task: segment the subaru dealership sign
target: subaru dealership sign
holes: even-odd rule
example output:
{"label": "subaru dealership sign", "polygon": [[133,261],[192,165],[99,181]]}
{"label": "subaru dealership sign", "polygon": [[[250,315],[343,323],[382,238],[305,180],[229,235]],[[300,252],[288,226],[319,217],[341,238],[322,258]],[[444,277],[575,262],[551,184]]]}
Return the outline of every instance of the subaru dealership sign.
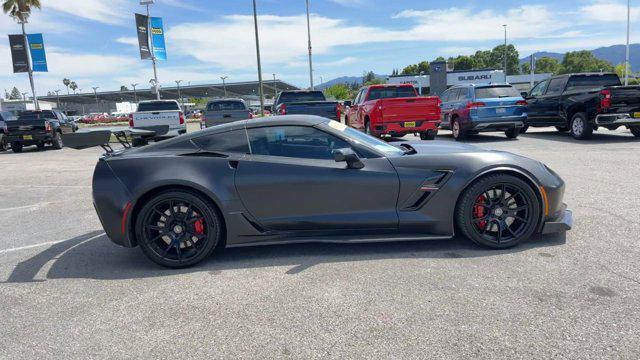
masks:
{"label": "subaru dealership sign", "polygon": [[472,71],[456,71],[447,73],[447,85],[449,86],[465,84],[473,84],[496,83],[506,83],[506,78],[503,70],[474,70]]}

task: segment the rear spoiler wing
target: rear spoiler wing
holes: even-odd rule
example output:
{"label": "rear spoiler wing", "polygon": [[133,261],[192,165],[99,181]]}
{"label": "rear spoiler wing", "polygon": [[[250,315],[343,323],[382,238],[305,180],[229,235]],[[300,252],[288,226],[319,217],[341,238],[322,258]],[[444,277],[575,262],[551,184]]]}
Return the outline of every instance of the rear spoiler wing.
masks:
{"label": "rear spoiler wing", "polygon": [[110,144],[112,134],[124,149],[129,149],[133,147],[129,139],[140,139],[144,143],[153,138],[164,135],[169,131],[169,125],[161,125],[141,128],[121,129],[104,129],[84,131],[74,133],[62,134],[62,139],[65,146],[79,150],[99,146],[103,148],[108,155],[115,151]]}

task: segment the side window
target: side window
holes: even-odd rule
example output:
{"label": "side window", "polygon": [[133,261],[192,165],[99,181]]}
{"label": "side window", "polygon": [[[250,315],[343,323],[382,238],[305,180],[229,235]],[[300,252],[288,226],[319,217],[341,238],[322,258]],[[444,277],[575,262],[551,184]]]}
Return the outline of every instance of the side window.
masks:
{"label": "side window", "polygon": [[557,79],[552,79],[549,83],[548,88],[546,92],[547,95],[558,95],[562,93],[564,91],[565,83],[566,78],[555,78]]}
{"label": "side window", "polygon": [[351,146],[345,141],[327,133],[312,127],[298,126],[274,126],[272,127],[267,127],[248,129],[248,133],[252,154],[297,158],[312,159],[322,159],[333,160],[333,150]]}
{"label": "side window", "polygon": [[367,88],[363,88],[365,89],[362,89],[360,95],[359,104],[361,104],[365,102],[365,100],[367,93],[368,89]]}
{"label": "side window", "polygon": [[359,104],[363,93],[363,90],[360,90],[357,95],[356,98],[355,98],[353,103],[355,104]]}
{"label": "side window", "polygon": [[460,88],[459,91],[458,97],[458,101],[464,101],[468,100],[468,89],[466,88]]}
{"label": "side window", "polygon": [[549,80],[544,80],[536,85],[531,91],[530,94],[532,96],[540,96],[544,94],[548,84],[549,84]]}
{"label": "side window", "polygon": [[228,153],[239,153],[246,154],[250,153],[246,133],[243,128],[242,130],[235,130],[222,133],[218,133],[204,136],[193,139],[194,143],[204,150],[215,152]]}
{"label": "side window", "polygon": [[446,90],[441,96],[441,101],[444,103],[449,101],[448,99],[451,93],[451,91],[450,90]]}

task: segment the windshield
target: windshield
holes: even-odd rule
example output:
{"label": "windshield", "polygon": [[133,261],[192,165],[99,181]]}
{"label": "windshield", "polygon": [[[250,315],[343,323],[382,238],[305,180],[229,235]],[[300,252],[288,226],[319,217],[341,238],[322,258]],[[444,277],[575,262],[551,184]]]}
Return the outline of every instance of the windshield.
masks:
{"label": "windshield", "polygon": [[521,95],[516,89],[511,86],[496,86],[494,87],[486,87],[476,88],[475,91],[476,99],[498,98],[509,97],[521,97]]}
{"label": "windshield", "polygon": [[138,105],[138,112],[149,111],[159,111],[174,110],[178,111],[180,108],[177,102],[173,101],[153,101],[151,102],[143,102]]}
{"label": "windshield", "polygon": [[391,98],[396,98],[415,97],[417,96],[413,87],[405,86],[399,87],[393,87],[371,88],[368,98],[370,100],[384,99]]}
{"label": "windshield", "polygon": [[336,121],[328,121],[328,125],[337,130],[343,133],[344,136],[359,144],[375,149],[385,154],[385,156],[391,157],[404,155],[405,151],[397,147],[391,145],[381,140],[368,135]]}
{"label": "windshield", "polygon": [[240,101],[219,101],[213,102],[208,104],[207,109],[209,111],[221,111],[242,110],[247,110],[247,109],[244,103]]}

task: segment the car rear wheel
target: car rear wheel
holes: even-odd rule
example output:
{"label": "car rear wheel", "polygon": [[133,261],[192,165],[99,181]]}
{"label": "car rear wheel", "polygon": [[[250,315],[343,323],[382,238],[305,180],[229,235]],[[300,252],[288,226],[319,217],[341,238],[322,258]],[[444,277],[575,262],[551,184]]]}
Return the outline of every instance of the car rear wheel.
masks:
{"label": "car rear wheel", "polygon": [[36,146],[38,147],[36,148],[43,149],[45,147],[45,143],[43,142],[38,143]]}
{"label": "car rear wheel", "polygon": [[500,249],[514,246],[527,239],[536,231],[541,213],[540,204],[532,186],[517,177],[506,174],[497,174],[484,177],[472,184],[463,194],[458,203],[456,211],[456,222],[460,230],[467,238],[480,245]]}
{"label": "car rear wheel", "polygon": [[520,129],[516,128],[512,128],[514,129],[509,129],[505,131],[505,135],[510,139],[514,139],[518,137],[520,133]]}
{"label": "car rear wheel", "polygon": [[371,128],[370,123],[369,121],[365,121],[365,133],[372,136],[376,136],[377,135],[373,134]]}
{"label": "car rear wheel", "polygon": [[520,134],[523,134],[527,132],[529,128],[529,127],[530,126],[527,125],[523,126],[520,130]]}
{"label": "car rear wheel", "polygon": [[3,137],[2,141],[1,139],[0,142],[0,151],[6,151],[7,149],[7,142],[6,137]]}
{"label": "car rear wheel", "polygon": [[211,201],[198,194],[188,191],[177,190],[164,192],[154,197],[143,206],[137,217],[135,228],[137,240],[144,254],[151,260],[163,266],[175,268],[182,268],[194,265],[212,253],[221,240],[221,219]]}
{"label": "car rear wheel", "polygon": [[430,130],[429,131],[423,132],[420,133],[420,139],[423,140],[433,140],[436,138],[437,132],[438,131]]}
{"label": "car rear wheel", "polygon": [[55,132],[54,136],[52,140],[52,144],[54,149],[62,149],[64,145],[63,142],[60,132]]}
{"label": "car rear wheel", "polygon": [[23,145],[21,143],[17,142],[12,142],[11,145],[12,151],[15,153],[21,153],[23,149]]}
{"label": "car rear wheel", "polygon": [[631,127],[630,130],[633,135],[637,137],[640,137],[640,126],[635,126],[637,127]]}
{"label": "car rear wheel", "polygon": [[587,120],[586,114],[582,112],[578,112],[572,117],[570,129],[571,134],[574,138],[579,140],[583,140],[587,139],[591,137],[594,129],[593,127]]}
{"label": "car rear wheel", "polygon": [[463,141],[466,136],[466,135],[462,129],[460,122],[458,119],[454,119],[451,126],[453,138],[457,141]]}

